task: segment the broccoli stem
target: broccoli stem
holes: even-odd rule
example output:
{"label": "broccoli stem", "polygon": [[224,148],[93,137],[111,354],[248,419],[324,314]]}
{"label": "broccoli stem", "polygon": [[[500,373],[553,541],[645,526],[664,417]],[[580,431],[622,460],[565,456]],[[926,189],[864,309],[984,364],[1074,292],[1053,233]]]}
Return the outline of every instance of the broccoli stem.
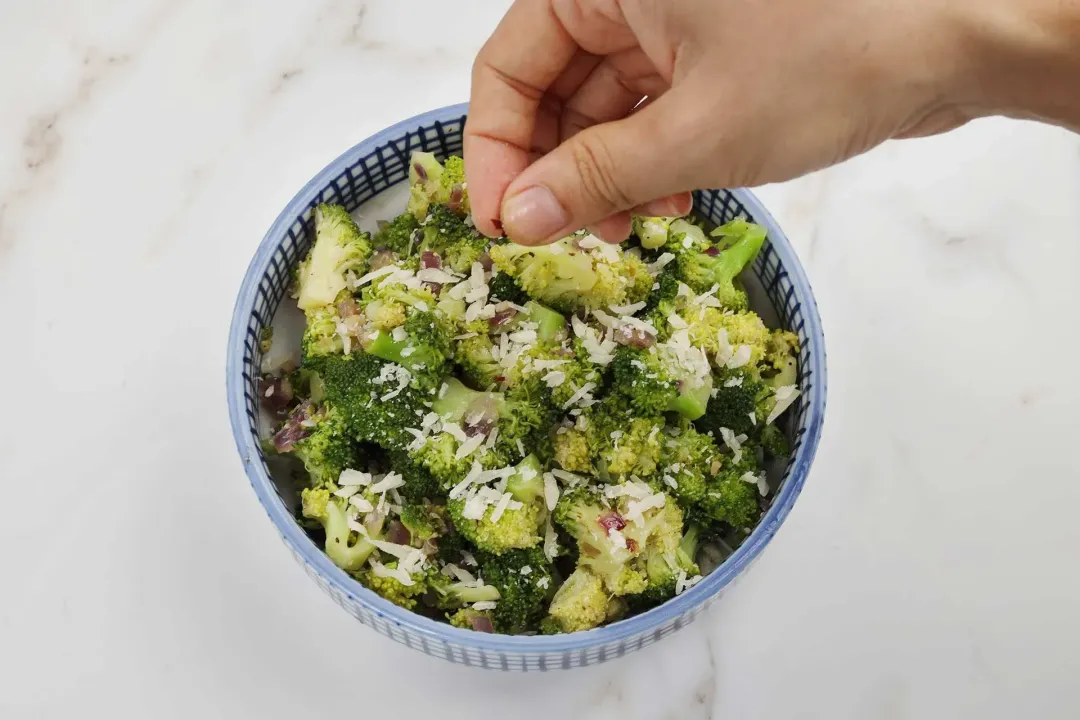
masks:
{"label": "broccoli stem", "polygon": [[529,301],[524,306],[528,311],[528,318],[530,322],[538,323],[537,336],[540,342],[550,342],[558,339],[565,332],[566,321],[563,315],[534,301]]}
{"label": "broccoli stem", "polygon": [[440,390],[438,397],[433,401],[432,406],[433,411],[452,422],[460,422],[470,407],[478,407],[489,402],[494,404],[496,410],[501,410],[504,404],[504,397],[502,393],[478,391],[467,387],[460,380],[451,377],[444,380],[445,390]]}
{"label": "broccoli stem", "polygon": [[544,495],[544,486],[542,476],[542,465],[535,455],[530,454],[517,465],[514,474],[508,479],[506,489],[511,494],[515,500],[526,503],[531,503]]}
{"label": "broccoli stem", "polygon": [[718,228],[711,233],[713,236],[730,237],[736,238],[730,246],[720,252],[713,262],[713,270],[718,282],[732,282],[740,272],[752,262],[761,248],[766,237],[765,227],[740,220],[735,220]]}
{"label": "broccoli stem", "polygon": [[[384,331],[379,331],[375,338],[368,343],[365,348],[366,352],[387,361],[396,363],[410,369],[420,366],[430,367],[437,362],[431,349],[424,345],[415,343],[410,337],[399,341],[394,339],[391,333]],[[411,352],[405,353],[406,348],[412,348]]]}
{"label": "broccoli stem", "polygon": [[327,554],[334,563],[343,570],[350,572],[360,570],[374,549],[374,545],[366,538],[360,537],[354,545],[349,545],[350,530],[345,511],[336,502],[329,502],[326,506],[326,515],[323,521],[323,525],[326,537],[325,549]]}
{"label": "broccoli stem", "polygon": [[712,386],[711,378],[706,378],[707,381],[698,387],[681,391],[670,403],[668,409],[678,413],[692,421],[697,420],[705,414],[711,394]]}

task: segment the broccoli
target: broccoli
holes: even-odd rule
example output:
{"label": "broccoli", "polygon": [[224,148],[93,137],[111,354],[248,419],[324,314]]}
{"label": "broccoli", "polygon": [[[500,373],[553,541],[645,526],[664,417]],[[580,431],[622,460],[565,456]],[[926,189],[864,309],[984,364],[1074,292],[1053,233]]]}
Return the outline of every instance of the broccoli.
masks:
{"label": "broccoli", "polygon": [[458,273],[468,273],[475,262],[479,262],[488,249],[490,241],[462,219],[451,207],[441,204],[430,205],[428,214],[422,225],[421,251],[433,253],[439,257],[439,263]]}
{"label": "broccoli", "polygon": [[622,395],[637,412],[656,415],[668,411],[676,412],[691,420],[696,420],[705,413],[712,389],[713,380],[708,357],[703,350],[692,345],[686,330],[678,330],[665,342],[646,349],[641,349],[625,346],[618,349],[611,364],[612,380],[612,391]]}
{"label": "broccoli", "polygon": [[670,225],[668,246],[676,253],[676,265],[678,277],[697,293],[709,292],[715,286],[719,286],[715,295],[724,307],[739,310],[747,308],[747,298],[744,290],[737,286],[737,277],[754,259],[765,241],[766,233],[764,227],[741,220],[735,220],[716,229],[712,234],[722,238],[729,244],[722,249],[705,241],[704,235],[698,227],[682,220],[677,220]]}
{"label": "broccoli", "polygon": [[657,249],[663,247],[668,241],[668,234],[671,223],[679,218],[669,217],[634,217],[633,222],[633,231],[640,241],[642,246],[647,249]]}
{"label": "broccoli", "polygon": [[433,387],[442,376],[447,367],[451,352],[451,333],[440,318],[429,312],[414,312],[405,321],[403,325],[391,332],[380,330],[372,337],[367,335],[361,342],[363,349],[368,353],[387,361],[396,363],[410,370],[422,387]]}
{"label": "broccoli", "polygon": [[495,630],[501,633],[521,633],[535,626],[544,612],[544,608],[551,595],[549,591],[553,583],[553,569],[540,547],[526,550],[514,550],[497,555],[479,554],[480,573],[485,582],[497,588],[500,597],[492,613]]}
{"label": "broccoli", "polygon": [[649,476],[654,473],[662,450],[660,432],[664,426],[663,418],[656,416],[648,416],[643,409],[636,413],[631,409],[608,399],[593,407],[593,412],[587,416],[589,444],[591,448],[595,467],[602,468],[611,476],[630,474]]}
{"label": "broccoli", "polygon": [[464,214],[468,212],[469,206],[465,185],[464,166],[460,157],[452,156],[447,159],[445,166],[439,163],[433,154],[424,152],[413,152],[410,161],[409,179],[410,185],[410,197],[407,209],[421,222],[427,215],[429,207],[432,203],[448,204],[457,212]]}
{"label": "broccoli", "polygon": [[490,336],[486,334],[479,334],[456,341],[455,354],[455,359],[465,379],[474,385],[486,389],[492,388],[500,381],[504,379],[504,369],[500,363],[494,359],[492,352],[494,344]]}
{"label": "broccoli", "polygon": [[569,489],[562,494],[554,511],[554,521],[569,533],[576,542],[580,553],[579,567],[584,567],[597,575],[610,593],[618,595],[636,594],[642,592],[648,584],[645,574],[633,566],[633,561],[642,548],[630,545],[620,531],[627,526],[627,522],[616,509],[608,507],[604,504],[600,491],[593,487],[580,486]]}
{"label": "broccoli", "polygon": [[782,430],[774,424],[768,424],[761,429],[758,442],[766,457],[777,459],[784,459],[790,456],[791,452],[791,448],[788,439]]}
{"label": "broccoli", "polygon": [[[350,508],[347,500],[333,495],[330,488],[305,488],[301,494],[303,517],[317,521],[322,525],[325,533],[325,551],[329,558],[340,568],[348,572],[360,571],[375,549],[371,539],[352,530],[349,525]],[[375,534],[377,540],[381,527],[381,521],[368,528],[369,535]]]}
{"label": "broccoli", "polygon": [[427,469],[417,462],[406,452],[399,450],[390,453],[389,457],[392,469],[401,475],[404,480],[405,484],[398,489],[402,496],[409,500],[416,501],[441,497],[443,493],[439,482]]}
{"label": "broccoli", "polygon": [[776,387],[788,385],[793,385],[797,383],[797,357],[799,349],[799,337],[790,331],[775,330],[770,333],[766,346],[762,375],[771,386]]}
{"label": "broccoli", "polygon": [[760,514],[757,484],[746,479],[748,473],[756,477],[759,469],[754,448],[750,445],[742,446],[738,460],[720,449],[713,438],[692,428],[687,428],[664,439],[664,455],[661,464],[666,483],[673,486],[672,493],[698,517],[710,523],[725,522],[736,528],[748,527]]}
{"label": "broccoli", "polygon": [[336,483],[342,471],[357,466],[357,447],[344,415],[333,406],[325,405],[310,414],[304,421],[310,434],[294,443],[291,452],[302,461],[311,479],[312,486],[324,486]]}
{"label": "broccoli", "polygon": [[530,396],[530,388],[521,388],[513,394],[472,390],[455,378],[446,378],[432,404],[432,409],[446,421],[462,424],[468,434],[471,430],[487,432],[492,424],[499,430],[497,448],[515,448],[518,439],[527,444],[541,432],[546,432],[552,423],[552,407]]}
{"label": "broccoli", "polygon": [[500,450],[484,448],[479,448],[470,455],[458,457],[457,452],[461,444],[454,434],[444,431],[428,437],[420,447],[413,446],[409,452],[409,456],[414,463],[428,472],[439,484],[444,493],[463,479],[469,471],[474,461],[478,461],[483,469],[492,469],[506,466],[506,455]]}
{"label": "broccoli", "polygon": [[624,252],[591,236],[571,236],[545,246],[522,246],[513,243],[493,246],[489,252],[496,267],[514,279],[527,295],[561,312],[571,312],[580,308],[593,308],[637,302],[648,296],[653,280],[644,262],[635,254]]}
{"label": "broccoli", "polygon": [[372,240],[376,247],[383,248],[403,257],[408,257],[412,254],[417,241],[414,233],[420,226],[416,218],[410,213],[403,213],[392,220],[382,224]]}
{"label": "broccoli", "polygon": [[301,310],[308,311],[335,304],[347,286],[346,273],[350,270],[362,275],[372,251],[369,234],[360,232],[352,218],[342,206],[321,204],[314,210],[316,239],[307,257],[300,264],[297,270],[297,303]]}
{"label": "broccoli", "polygon": [[512,277],[506,273],[496,270],[492,276],[488,283],[490,296],[494,301],[496,299],[522,305],[528,300],[528,297]]}
{"label": "broccoli", "polygon": [[465,605],[480,602],[491,602],[499,600],[501,596],[498,588],[493,585],[473,580],[460,580],[454,581],[445,574],[438,574],[432,573],[429,577],[428,586],[431,591],[434,604],[439,608],[445,610],[452,610],[460,608]]}
{"label": "broccoli", "polygon": [[684,578],[699,575],[699,569],[695,561],[701,529],[699,525],[691,523],[675,548],[656,546],[646,551],[646,571],[648,578],[648,586],[642,594],[631,599],[635,602],[648,606],[661,603],[675,596],[678,581],[682,573]]}
{"label": "broccoli", "polygon": [[429,395],[410,385],[412,375],[405,368],[364,353],[312,358],[307,367],[317,374],[327,401],[343,413],[357,441],[374,443],[391,450],[405,449],[415,438],[404,429],[417,423],[417,413],[423,414],[427,406]]}
{"label": "broccoli", "polygon": [[404,584],[396,575],[398,562],[391,562],[383,566],[370,566],[354,574],[362,584],[385,599],[407,610],[413,610],[419,600],[428,590],[427,578],[428,572],[423,571],[410,574],[411,584]]}
{"label": "broccoli", "polygon": [[583,567],[578,567],[558,589],[550,604],[544,626],[545,632],[578,632],[596,627],[606,621],[609,599],[600,578]]}
{"label": "broccoli", "polygon": [[498,555],[511,550],[531,548],[541,543],[544,522],[547,516],[540,465],[535,456],[528,456],[514,468],[513,473],[507,479],[505,493],[493,487],[485,486],[478,490],[472,489],[455,497],[452,492],[447,504],[450,518],[459,533],[483,551]]}
{"label": "broccoli", "polygon": [[726,428],[737,434],[755,435],[759,426],[764,426],[765,421],[775,404],[774,390],[763,382],[752,377],[749,373],[734,371],[722,373],[704,414],[695,420],[695,427],[702,432],[711,433],[719,439],[722,428]]}
{"label": "broccoli", "polygon": [[436,542],[438,538],[447,533],[449,523],[444,506],[432,504],[426,501],[418,503],[404,505],[399,516],[400,522],[409,533],[411,545],[421,546],[429,541]]}
{"label": "broccoli", "polygon": [[478,611],[471,608],[463,608],[448,616],[448,623],[455,627],[482,632],[494,632],[494,625],[490,611]]}

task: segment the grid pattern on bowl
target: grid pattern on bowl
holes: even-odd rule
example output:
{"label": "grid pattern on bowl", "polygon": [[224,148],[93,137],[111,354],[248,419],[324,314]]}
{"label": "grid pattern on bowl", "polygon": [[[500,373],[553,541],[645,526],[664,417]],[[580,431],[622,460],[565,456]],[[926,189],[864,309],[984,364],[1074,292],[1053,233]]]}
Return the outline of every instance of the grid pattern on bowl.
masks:
{"label": "grid pattern on bowl", "polygon": [[[416,149],[434,153],[440,158],[460,153],[465,116],[436,111],[371,147],[361,143],[330,167],[341,169],[324,178],[303,207],[297,207],[276,237],[267,237],[272,246],[248,306],[238,305],[233,323],[244,322],[243,355],[239,368],[249,450],[258,456],[244,458],[254,485],[256,474],[269,479],[270,472],[259,444],[258,382],[261,357],[260,332],[269,325],[290,284],[291,270],[308,251],[313,238],[313,209],[320,203],[338,203],[352,212],[387,189],[407,180],[409,155]],[[278,527],[287,546],[308,575],[349,614],[384,635],[429,654],[459,663],[497,669],[543,670],[588,665],[614,658],[653,643],[689,623],[720,595],[721,586],[702,599],[652,626],[610,642],[567,642],[576,648],[531,652],[524,648],[506,651],[482,634],[451,629],[442,634],[469,638],[458,642],[417,630],[415,622],[402,622],[401,611],[387,604],[335,569],[323,570],[311,561],[312,544],[302,548]],[[816,447],[802,450],[809,428],[810,399],[820,395],[819,416],[824,410],[824,387],[815,388],[814,329],[820,349],[820,330],[816,325],[816,309],[804,313],[806,287],[799,293],[772,242],[767,242],[752,268],[784,326],[798,334],[801,344],[798,381],[801,395],[789,412],[793,451],[780,488],[796,474],[802,483]],[[739,191],[705,190],[694,193],[696,211],[718,225],[739,216],[761,223],[739,199]],[[771,538],[790,509],[793,496],[784,508],[768,513],[747,544],[757,539],[758,550]],[[656,614],[657,610],[597,631],[563,637],[584,637]],[[812,445],[816,445],[821,420],[818,416]],[[770,498],[782,495],[777,488]],[[735,577],[736,569],[723,585]]]}

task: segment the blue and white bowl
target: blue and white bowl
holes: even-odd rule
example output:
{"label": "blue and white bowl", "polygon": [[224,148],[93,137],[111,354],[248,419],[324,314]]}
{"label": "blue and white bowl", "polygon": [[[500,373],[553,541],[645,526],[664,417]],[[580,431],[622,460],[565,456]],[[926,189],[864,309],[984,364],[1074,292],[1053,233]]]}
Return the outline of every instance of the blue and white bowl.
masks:
{"label": "blue and white bowl", "polygon": [[[300,190],[269,229],[248,269],[236,301],[228,344],[227,393],[232,430],[243,465],[256,495],[294,557],[314,581],[353,617],[396,641],[452,662],[497,669],[544,670],[595,664],[650,645],[690,623],[762,552],[791,510],[806,479],[819,442],[826,403],[826,360],[822,329],[810,285],[785,235],[757,199],[746,190],[705,190],[695,193],[695,210],[719,225],[739,215],[767,227],[769,239],[752,268],[758,282],[748,282],[752,305],[763,317],[797,333],[801,343],[798,380],[801,396],[787,415],[794,453],[782,475],[772,478],[771,504],[758,526],[738,549],[701,582],[665,604],[625,620],[590,631],[554,636],[505,636],[464,630],[412,613],[383,600],[336,567],[295,521],[296,492],[282,472],[275,478],[259,443],[268,431],[269,419],[259,413],[258,390],[261,363],[260,332],[292,310],[284,299],[292,269],[306,253],[313,239],[312,209],[319,203],[337,203],[362,216],[407,184],[409,154],[416,150],[432,152],[441,158],[461,151],[467,104],[438,109],[404,121],[362,141],[332,162]],[[380,214],[386,219],[401,211],[403,200]],[[288,340],[299,346],[299,333]]]}

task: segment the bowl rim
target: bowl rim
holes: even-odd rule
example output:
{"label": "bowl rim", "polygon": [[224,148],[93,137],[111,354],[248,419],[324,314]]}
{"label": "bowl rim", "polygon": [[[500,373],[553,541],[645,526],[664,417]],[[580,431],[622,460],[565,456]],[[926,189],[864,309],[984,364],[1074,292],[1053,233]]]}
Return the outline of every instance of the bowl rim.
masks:
{"label": "bowl rim", "polygon": [[815,385],[808,399],[806,432],[785,485],[745,542],[717,568],[696,585],[672,599],[639,615],[591,630],[551,636],[523,636],[490,634],[457,628],[398,607],[369,590],[331,562],[322,549],[311,540],[284,505],[259,457],[259,446],[248,429],[243,378],[244,342],[258,287],[285,232],[316,197],[356,159],[410,131],[437,121],[452,121],[468,114],[468,102],[430,110],[389,126],[352,146],[324,167],[295,194],[265,234],[246,271],[233,310],[226,357],[226,389],[232,433],[249,482],[273,525],[294,554],[324,578],[332,588],[380,618],[429,641],[488,651],[524,654],[572,653],[630,640],[673,622],[679,627],[684,616],[715,597],[757,558],[789,514],[804,485],[818,447],[823,426],[827,392],[826,359],[823,330],[812,288],[785,234],[759,200],[747,189],[729,190],[757,222],[766,226],[771,244],[799,299],[811,346],[810,365]]}

